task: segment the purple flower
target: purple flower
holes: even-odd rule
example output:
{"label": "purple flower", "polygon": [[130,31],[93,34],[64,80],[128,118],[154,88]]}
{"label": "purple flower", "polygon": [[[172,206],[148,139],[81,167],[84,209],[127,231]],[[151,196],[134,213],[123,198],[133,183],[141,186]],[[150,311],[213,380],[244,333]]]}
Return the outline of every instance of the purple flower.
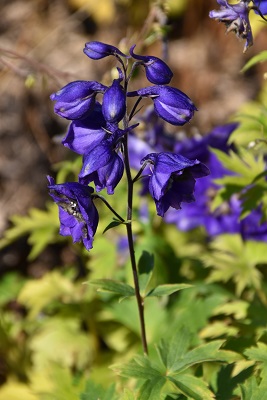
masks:
{"label": "purple flower", "polygon": [[191,100],[186,94],[179,90],[175,88],[168,86],[159,85],[157,86],[152,86],[140,89],[136,91],[127,93],[127,96],[131,97],[138,96],[145,97],[149,97],[153,100],[155,112],[163,119],[173,125],[183,125],[187,122],[192,118],[194,113],[197,109]]}
{"label": "purple flower", "polygon": [[112,84],[105,92],[103,98],[102,107],[102,111],[105,118],[107,122],[112,123],[119,123],[125,115],[126,111],[126,94],[124,90],[120,84],[121,78],[113,80]]}
{"label": "purple flower", "polygon": [[95,104],[95,97],[98,92],[104,92],[107,87],[95,81],[75,81],[68,84],[58,91],[50,96],[51,100],[56,101],[54,108],[55,113],[64,118],[72,120],[84,118],[90,113],[93,108]]}
{"label": "purple flower", "polygon": [[127,56],[114,46],[106,44],[101,42],[96,41],[92,41],[85,44],[85,49],[84,47],[83,51],[90,59],[96,60],[101,59],[110,55],[116,56],[127,57]]}
{"label": "purple flower", "polygon": [[248,0],[242,0],[236,4],[230,4],[225,0],[217,0],[217,2],[221,7],[219,11],[214,10],[209,13],[210,18],[218,19],[221,22],[225,23],[227,29],[227,33],[231,31],[235,32],[238,38],[246,39],[245,47],[244,48],[244,53],[253,43],[253,38],[250,24],[249,19],[249,12],[251,8],[249,5],[250,1]]}
{"label": "purple flower", "polygon": [[204,163],[208,163],[211,155],[210,147],[218,149],[224,152],[228,152],[231,147],[233,150],[233,145],[231,146],[227,144],[229,138],[232,132],[238,127],[238,123],[230,123],[215,127],[208,135],[190,138],[177,142],[174,147],[174,152],[182,155],[190,159],[197,159]]}
{"label": "purple flower", "polygon": [[141,64],[144,65],[147,79],[152,83],[160,85],[169,84],[173,76],[173,74],[171,70],[166,63],[157,57],[151,56],[143,56],[135,54],[134,51],[135,45],[130,48],[130,53],[132,57],[138,60],[141,60]]}
{"label": "purple flower", "polygon": [[195,185],[195,178],[203,177],[209,174],[208,168],[198,160],[192,161],[180,155],[168,152],[163,152],[161,153],[152,153],[143,158],[142,163],[146,162],[151,163],[154,167],[153,172],[149,180],[149,191],[155,202],[157,210],[157,214],[163,217],[166,211],[171,207],[177,209],[181,209],[181,202],[193,202],[195,199],[193,194]]}
{"label": "purple flower", "polygon": [[124,171],[124,164],[121,157],[118,153],[120,149],[120,142],[119,137],[123,135],[126,132],[117,129],[117,131],[104,140],[91,150],[84,156],[83,165],[82,169],[79,175],[79,182],[86,184],[94,181],[96,187],[96,191],[100,191],[106,187],[108,194],[113,194],[115,188],[121,179]]}
{"label": "purple flower", "polygon": [[[267,14],[267,0],[253,0],[254,5],[258,8],[262,15],[263,13],[263,15]],[[257,10],[253,10],[258,14],[259,12]]]}
{"label": "purple flower", "polygon": [[91,150],[97,145],[105,138],[109,135],[107,133],[104,129],[106,126],[106,122],[103,116],[102,112],[102,108],[100,104],[96,103],[95,107],[89,116],[81,120],[76,120],[72,121],[69,127],[66,137],[63,139],[62,144],[71,150],[79,154],[83,155],[87,153]]}
{"label": "purple flower", "polygon": [[50,195],[59,207],[60,231],[59,231],[62,236],[72,236],[74,242],[82,241],[87,250],[92,249],[93,237],[97,228],[99,218],[97,210],[92,200],[91,195],[94,191],[92,187],[85,186],[77,182],[70,182],[57,185],[52,177],[48,177],[49,184],[48,186]]}

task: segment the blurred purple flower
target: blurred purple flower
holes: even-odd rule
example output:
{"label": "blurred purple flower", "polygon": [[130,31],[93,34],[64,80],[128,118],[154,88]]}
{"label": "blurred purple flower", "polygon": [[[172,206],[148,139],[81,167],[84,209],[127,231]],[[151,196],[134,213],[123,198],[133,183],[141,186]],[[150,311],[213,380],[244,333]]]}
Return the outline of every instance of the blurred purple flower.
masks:
{"label": "blurred purple flower", "polygon": [[[258,8],[261,13],[261,14],[266,15],[267,13],[267,0],[253,0],[254,5]],[[257,10],[253,10],[258,14],[259,12]]]}
{"label": "blurred purple flower", "polygon": [[245,47],[244,48],[244,53],[253,43],[253,38],[249,18],[249,12],[252,8],[249,6],[250,0],[242,0],[236,4],[229,4],[227,0],[217,0],[217,3],[221,6],[220,10],[214,10],[209,13],[210,18],[218,19],[221,22],[225,23],[227,29],[227,33],[231,31],[235,32],[238,38],[246,39]]}
{"label": "blurred purple flower", "polygon": [[130,49],[130,53],[132,57],[136,59],[141,61],[141,64],[145,67],[146,75],[147,79],[152,83],[158,85],[164,85],[170,83],[171,80],[173,76],[173,74],[171,70],[166,63],[159,58],[158,57],[150,56],[143,56],[135,54],[134,51],[135,45],[133,45]]}
{"label": "blurred purple flower", "polygon": [[48,177],[49,184],[48,186],[50,195],[58,206],[59,208],[60,229],[59,233],[63,236],[72,236],[74,242],[82,241],[87,250],[92,249],[93,238],[97,228],[99,218],[97,210],[92,200],[91,196],[94,190],[90,187],[82,185],[77,182],[70,182],[57,185],[52,177]]}
{"label": "blurred purple flower", "polygon": [[158,215],[163,216],[170,206],[176,209],[181,209],[181,202],[193,202],[195,199],[193,194],[195,185],[195,178],[203,177],[209,174],[208,168],[203,164],[197,160],[192,161],[180,155],[168,152],[164,152],[160,153],[152,153],[143,158],[142,163],[146,162],[151,164],[154,166],[152,175],[149,180],[149,191],[155,202]]}
{"label": "blurred purple flower", "polygon": [[94,107],[96,94],[99,92],[103,93],[107,87],[100,83],[93,81],[75,81],[68,84],[58,91],[50,96],[51,100],[56,101],[54,108],[54,112],[60,116],[67,119],[72,120],[84,118],[91,112]]}
{"label": "blurred purple flower", "polygon": [[191,100],[186,94],[179,90],[173,87],[167,86],[159,85],[157,86],[152,86],[140,89],[136,91],[130,92],[127,93],[127,96],[132,97],[138,96],[145,97],[149,97],[153,100],[154,104],[154,108],[159,117],[163,119],[173,125],[183,125],[187,122],[193,117],[194,113],[197,109]]}

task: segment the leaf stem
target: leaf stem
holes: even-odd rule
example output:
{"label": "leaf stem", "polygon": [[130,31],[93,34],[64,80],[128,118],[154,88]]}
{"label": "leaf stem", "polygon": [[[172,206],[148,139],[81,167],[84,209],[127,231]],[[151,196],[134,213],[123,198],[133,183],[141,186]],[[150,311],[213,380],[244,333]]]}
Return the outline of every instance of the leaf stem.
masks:
{"label": "leaf stem", "polygon": [[97,194],[93,194],[92,197],[94,198],[98,198],[103,201],[103,202],[109,209],[121,222],[125,223],[125,221],[113,208],[102,195]]}

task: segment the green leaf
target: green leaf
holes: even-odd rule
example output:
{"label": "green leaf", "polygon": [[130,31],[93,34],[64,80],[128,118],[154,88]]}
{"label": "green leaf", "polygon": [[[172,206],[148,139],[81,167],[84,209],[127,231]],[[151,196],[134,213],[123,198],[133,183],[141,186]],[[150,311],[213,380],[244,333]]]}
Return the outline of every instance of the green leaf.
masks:
{"label": "green leaf", "polygon": [[265,399],[267,391],[267,383],[265,379],[261,381],[262,382],[258,385],[257,381],[255,376],[253,376],[247,380],[244,384],[240,385],[241,393],[242,397],[240,398],[243,400],[261,400]]}
{"label": "green leaf", "polygon": [[219,349],[225,341],[219,340],[213,341],[199,346],[186,353],[183,357],[176,360],[169,371],[170,373],[174,373],[176,374],[181,372],[196,364],[212,361],[228,361],[225,352],[220,352]]}
{"label": "green leaf", "polygon": [[213,400],[216,396],[209,390],[207,386],[208,386],[203,380],[198,378],[191,375],[183,374],[181,374],[177,377],[168,377],[169,380],[178,388],[180,393],[182,393],[186,396],[191,399],[198,400]]}
{"label": "green leaf", "polygon": [[205,254],[202,259],[206,267],[210,267],[211,271],[207,281],[212,282],[219,281],[226,282],[232,279],[236,285],[236,292],[239,297],[246,287],[252,287],[256,290],[261,289],[262,279],[262,275],[257,266],[259,264],[266,263],[265,248],[265,243],[261,242],[249,241],[243,242],[241,236],[236,234],[235,235],[223,234],[214,239],[210,246],[210,251]]}
{"label": "green leaf", "polygon": [[164,377],[156,377],[154,378],[146,381],[142,386],[139,392],[138,396],[138,400],[158,400],[162,399],[161,392],[161,391],[164,386],[166,382],[166,378]]}
{"label": "green leaf", "polygon": [[115,384],[112,384],[109,388],[105,390],[102,386],[95,383],[91,380],[87,380],[85,391],[80,395],[80,400],[114,400],[118,397],[115,397]]}
{"label": "green leaf", "polygon": [[181,290],[193,287],[191,286],[193,285],[185,284],[162,284],[164,285],[160,285],[153,289],[148,293],[147,292],[146,297],[170,295],[180,290]]}
{"label": "green leaf", "polygon": [[136,400],[136,397],[132,390],[126,389],[124,389],[123,395],[121,399],[119,400]]}
{"label": "green leaf", "polygon": [[13,226],[5,231],[4,238],[0,240],[0,249],[5,247],[14,242],[25,235],[29,235],[28,241],[32,247],[31,251],[28,257],[31,260],[35,259],[44,249],[48,244],[53,243],[59,240],[58,229],[59,229],[58,208],[55,203],[49,203],[46,211],[41,210],[34,208],[30,209],[28,216],[23,216],[15,215],[10,218]]}
{"label": "green leaf", "polygon": [[63,297],[71,296],[75,290],[72,282],[57,271],[53,271],[46,274],[40,279],[36,279],[28,280],[23,287],[18,297],[18,301],[22,304],[26,306],[29,310],[28,319],[34,319],[44,308],[46,306],[54,300],[59,299]]}
{"label": "green leaf", "polygon": [[144,298],[146,290],[150,282],[152,276],[154,265],[154,258],[153,254],[150,253],[144,250],[143,250],[138,262],[138,272],[139,282],[140,292]]}
{"label": "green leaf", "polygon": [[54,317],[42,322],[42,326],[35,335],[31,339],[30,348],[33,353],[32,358],[33,364],[43,368],[50,363],[56,363],[65,367],[66,368],[73,368],[74,366],[79,370],[83,370],[92,359],[94,350],[94,340],[91,334],[81,330],[79,318],[66,318]]}
{"label": "green leaf", "polygon": [[148,380],[156,378],[158,379],[162,377],[161,371],[158,365],[152,363],[148,357],[142,356],[137,356],[132,360],[125,364],[116,364],[110,367],[122,377],[142,379]]}
{"label": "green leaf", "polygon": [[159,357],[165,367],[169,371],[173,369],[173,366],[178,359],[182,359],[188,348],[191,342],[192,338],[192,334],[187,329],[183,327],[178,333],[172,336],[170,340],[166,340],[162,339],[156,347]]}
{"label": "green leaf", "polygon": [[246,71],[253,66],[259,63],[261,63],[267,61],[267,52],[266,50],[259,53],[250,59],[244,66],[241,70],[242,73]]}
{"label": "green leaf", "polygon": [[111,223],[109,223],[105,229],[104,228],[103,234],[109,230],[114,228],[120,225],[124,224],[124,222],[117,220],[114,219]]}
{"label": "green leaf", "polygon": [[88,282],[89,284],[97,287],[97,291],[101,292],[105,292],[112,293],[125,297],[130,297],[135,295],[135,291],[134,288],[129,285],[128,284],[117,281],[110,279],[93,279],[95,280],[91,280]]}
{"label": "green leaf", "polygon": [[263,363],[266,368],[267,364],[267,346],[265,343],[259,342],[257,343],[257,347],[252,347],[246,350],[245,350],[244,354],[251,360],[252,360]]}

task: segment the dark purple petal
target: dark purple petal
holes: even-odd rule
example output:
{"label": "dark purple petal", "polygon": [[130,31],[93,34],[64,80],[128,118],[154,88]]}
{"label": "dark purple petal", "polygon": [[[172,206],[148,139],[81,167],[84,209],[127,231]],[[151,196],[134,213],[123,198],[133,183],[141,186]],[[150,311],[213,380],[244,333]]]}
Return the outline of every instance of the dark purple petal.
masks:
{"label": "dark purple petal", "polygon": [[114,56],[118,55],[122,57],[128,57],[123,53],[116,47],[111,45],[96,41],[92,41],[85,44],[85,49],[84,47],[83,51],[90,59],[96,60],[101,59],[110,55]]}
{"label": "dark purple petal", "polygon": [[141,162],[149,162],[154,166],[152,175],[149,180],[149,191],[156,204],[158,215],[163,216],[170,206],[179,210],[181,202],[190,202],[194,201],[194,196],[193,194],[195,182],[195,178],[203,177],[209,175],[209,169],[203,164],[197,160],[192,161],[180,155],[168,152],[163,152],[161,153],[153,153],[146,156]]}
{"label": "dark purple petal", "polygon": [[50,96],[51,100],[56,101],[54,108],[55,113],[64,118],[72,120],[76,119],[80,119],[86,117],[91,111],[95,105],[95,97],[98,92],[103,92],[107,87],[95,81],[75,81],[68,84],[58,91]]}
{"label": "dark purple petal", "polygon": [[170,83],[171,80],[173,76],[173,74],[171,70],[166,63],[159,58],[158,57],[150,56],[143,56],[135,54],[134,51],[135,45],[131,47],[130,52],[131,56],[136,59],[141,61],[145,68],[146,74],[147,79],[152,83],[159,85],[164,85]]}
{"label": "dark purple petal", "polygon": [[[253,0],[254,3],[256,7],[258,7],[260,11],[263,15],[266,15],[267,13],[267,0]],[[257,10],[254,11],[258,14]]]}
{"label": "dark purple petal", "polygon": [[149,97],[153,100],[154,104],[154,108],[159,117],[160,117],[173,125],[183,125],[187,122],[193,117],[194,113],[197,109],[191,100],[186,94],[179,90],[170,86],[166,86],[158,85],[159,86],[154,86],[143,88],[133,92],[128,92],[126,96],[132,97],[136,96]]}
{"label": "dark purple petal", "polygon": [[115,79],[112,84],[105,92],[103,98],[102,107],[102,111],[105,118],[107,122],[112,123],[119,123],[125,115],[126,111],[126,95],[123,89],[120,84],[121,79]]}
{"label": "dark purple petal", "polygon": [[86,154],[97,145],[100,144],[103,139],[108,136],[107,132],[103,129],[106,125],[106,122],[103,116],[100,105],[96,104],[95,110],[91,112],[89,116],[81,120],[76,120],[71,123],[68,130],[66,137],[62,140],[62,144],[71,150],[77,153],[82,155]]}
{"label": "dark purple petal", "polygon": [[96,191],[99,191],[105,188],[107,189],[107,193],[110,195],[114,193],[114,190],[117,185],[120,181],[123,175],[124,169],[124,164],[121,158],[116,152],[110,162],[103,167],[98,169],[97,173],[97,177],[95,180],[96,187]]}
{"label": "dark purple petal", "polygon": [[64,236],[72,236],[74,242],[84,241],[83,242],[88,251],[92,248],[93,237],[97,228],[99,218],[98,213],[92,200],[91,195],[94,191],[92,187],[85,186],[77,182],[69,182],[61,184],[55,184],[54,179],[48,176],[49,185],[48,186],[50,195],[59,207],[60,230],[60,234]]}
{"label": "dark purple petal", "polygon": [[124,131],[117,128],[117,131],[107,139],[102,141],[99,145],[92,149],[89,153],[84,156],[83,166],[79,176],[79,183],[87,184],[94,181],[97,191],[101,190],[106,187],[108,194],[112,194],[116,186],[121,179],[123,172],[124,166],[123,162],[117,152],[120,147],[120,141],[117,140]]}

